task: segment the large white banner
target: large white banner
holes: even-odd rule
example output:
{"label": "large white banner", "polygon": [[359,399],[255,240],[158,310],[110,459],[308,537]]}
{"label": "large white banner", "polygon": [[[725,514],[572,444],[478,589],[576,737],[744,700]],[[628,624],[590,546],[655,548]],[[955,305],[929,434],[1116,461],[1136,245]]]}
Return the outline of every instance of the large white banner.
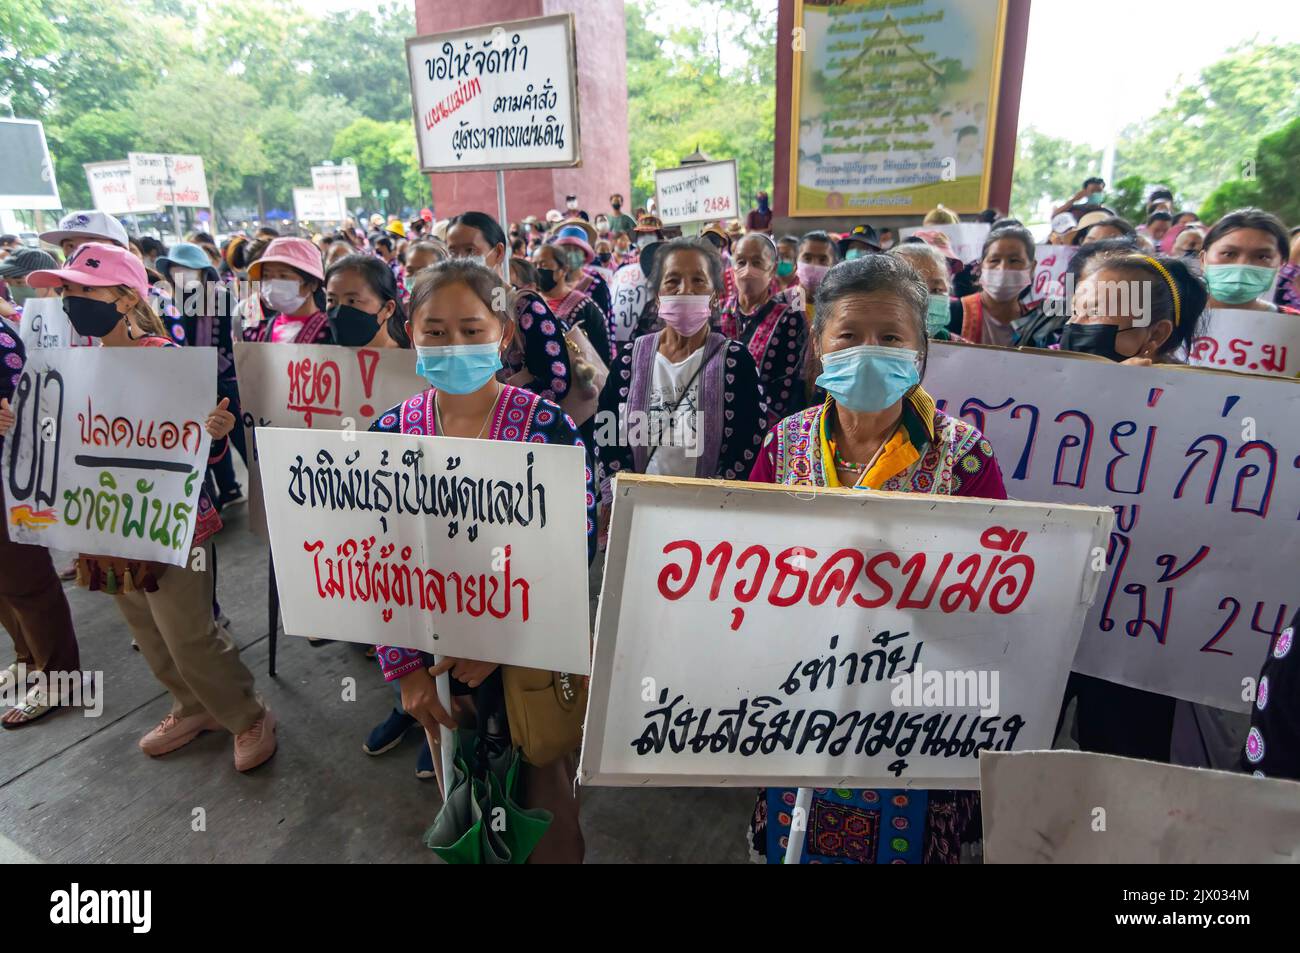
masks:
{"label": "large white banner", "polygon": [[1293,378],[1300,377],[1300,316],[1284,313],[1239,309],[1211,309],[1193,341],[1189,353],[1190,363],[1197,366],[1273,376]]}
{"label": "large white banner", "polygon": [[212,348],[80,348],[38,349],[30,352],[12,402],[17,423],[5,441],[4,468],[8,531],[12,541],[76,552],[186,565],[200,496],[211,440],[202,424],[216,403],[216,351]]}
{"label": "large white banner", "polygon": [[589,784],[976,788],[980,749],[1009,750],[1050,746],[1080,630],[1100,574],[1092,569],[1093,551],[1103,546],[1114,516],[1102,509],[846,490],[811,490],[714,481],[622,475],[616,484],[580,775]]}
{"label": "large white banner", "polygon": [[585,460],[582,448],[521,442],[260,428],[257,435],[277,583],[286,633],[420,649],[433,654],[583,674],[590,668]]}
{"label": "large white banner", "polygon": [[1294,612],[1297,595],[1295,567],[1300,560],[1300,427],[1300,386],[1295,382],[1168,366],[1134,367],[1071,356],[939,343],[931,345],[925,387],[950,413],[971,422],[985,433],[998,455],[1009,496],[1019,499],[1114,506],[1118,519],[1108,546],[1109,572],[1087,621],[1074,667],[1077,672],[1218,707],[1245,711],[1243,679],[1256,677],[1270,641]]}
{"label": "large white banner", "polygon": [[987,752],[979,758],[985,863],[1231,864],[1300,862],[1300,803],[1295,782],[1074,751],[1037,751],[1008,753]]}
{"label": "large white banner", "polygon": [[202,157],[195,155],[152,154],[132,152],[128,154],[128,163],[138,202],[147,206],[179,206],[209,208],[210,202]]}
{"label": "large white banner", "polygon": [[266,539],[266,526],[255,428],[270,427],[355,431],[366,430],[381,413],[429,387],[426,381],[415,372],[415,352],[402,349],[351,348],[339,346],[233,342],[242,414],[250,455],[249,524],[254,533]]}
{"label": "large white banner", "polygon": [[669,225],[737,218],[739,206],[736,161],[733,159],[666,169],[655,170],[655,191],[658,213],[664,225]]}
{"label": "large white banner", "polygon": [[407,39],[406,48],[421,167],[424,172],[449,172],[580,165],[579,125],[573,14],[564,14],[474,27],[454,32]]}
{"label": "large white banner", "polygon": [[24,301],[19,329],[19,335],[26,349],[89,346],[94,343],[91,338],[77,334],[63,308],[61,296],[40,298],[33,297]]}
{"label": "large white banner", "polygon": [[92,198],[92,208],[114,215],[154,212],[158,210],[158,204],[144,204],[139,200],[128,160],[83,164]]}

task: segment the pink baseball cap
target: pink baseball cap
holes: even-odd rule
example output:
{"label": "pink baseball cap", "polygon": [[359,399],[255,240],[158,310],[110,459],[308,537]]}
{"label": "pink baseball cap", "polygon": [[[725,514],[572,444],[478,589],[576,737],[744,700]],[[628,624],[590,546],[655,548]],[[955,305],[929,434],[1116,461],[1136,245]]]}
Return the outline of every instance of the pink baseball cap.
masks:
{"label": "pink baseball cap", "polygon": [[25,280],[33,288],[57,287],[69,284],[77,284],[94,287],[111,286],[126,286],[136,291],[142,300],[148,297],[150,285],[144,266],[128,249],[108,244],[91,242],[79,246],[60,269],[40,270],[29,273]]}
{"label": "pink baseball cap", "polygon": [[260,280],[262,266],[268,263],[276,262],[288,265],[320,281],[324,280],[324,275],[320,251],[312,242],[306,239],[293,237],[281,237],[275,239],[268,245],[264,254],[247,268],[250,280]]}

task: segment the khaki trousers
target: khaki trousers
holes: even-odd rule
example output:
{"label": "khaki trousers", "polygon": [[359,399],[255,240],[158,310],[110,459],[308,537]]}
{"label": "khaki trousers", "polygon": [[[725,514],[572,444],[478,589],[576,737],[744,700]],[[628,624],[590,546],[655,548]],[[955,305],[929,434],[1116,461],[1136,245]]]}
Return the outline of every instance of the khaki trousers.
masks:
{"label": "khaki trousers", "polygon": [[[136,591],[113,596],[140,650],[156,678],[174,697],[172,713],[179,718],[208,713],[234,735],[246,731],[262,714],[264,708],[254,692],[254,676],[240,659],[239,650],[227,632],[216,625],[213,616],[213,575],[209,567],[198,573],[186,567],[171,566],[162,574],[157,592]],[[210,542],[205,547],[205,566],[212,566],[213,548]]]}

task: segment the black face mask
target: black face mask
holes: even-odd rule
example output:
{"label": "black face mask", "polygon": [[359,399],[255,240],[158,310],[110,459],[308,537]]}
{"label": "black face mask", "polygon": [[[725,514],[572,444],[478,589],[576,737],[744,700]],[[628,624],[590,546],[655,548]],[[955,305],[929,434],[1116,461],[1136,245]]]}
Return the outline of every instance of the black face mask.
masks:
{"label": "black face mask", "polygon": [[374,338],[378,330],[377,316],[349,306],[340,305],[328,310],[327,314],[334,334],[335,341],[338,345],[350,347],[361,347],[369,344]]}
{"label": "black face mask", "polygon": [[610,261],[611,257],[611,253],[605,252],[607,253],[601,253],[597,255],[597,260],[602,264],[606,264]]}
{"label": "black face mask", "polygon": [[1122,362],[1128,358],[1114,349],[1119,329],[1116,325],[1067,323],[1063,328],[1060,343],[1061,350],[1098,355],[1115,362]]}
{"label": "black face mask", "polygon": [[113,330],[123,317],[113,302],[105,302],[83,297],[69,296],[63,298],[63,308],[72,325],[79,335],[97,338],[102,338]]}
{"label": "black face mask", "polygon": [[544,292],[548,292],[554,289],[557,284],[556,272],[554,269],[538,268],[539,282],[538,280],[539,288]]}
{"label": "black face mask", "polygon": [[622,202],[615,202],[611,203],[611,207],[616,213],[620,211],[622,206]]}

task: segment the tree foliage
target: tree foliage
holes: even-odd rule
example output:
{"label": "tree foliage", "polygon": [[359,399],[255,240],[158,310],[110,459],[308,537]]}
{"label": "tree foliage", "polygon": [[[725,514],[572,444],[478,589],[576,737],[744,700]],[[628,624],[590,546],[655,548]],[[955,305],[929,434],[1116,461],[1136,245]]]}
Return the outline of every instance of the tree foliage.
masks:
{"label": "tree foliage", "polygon": [[1117,149],[1116,176],[1141,175],[1148,183],[1176,179],[1189,203],[1199,203],[1223,183],[1242,177],[1261,136],[1276,130],[1300,115],[1300,44],[1247,44],[1234,47],[1226,56],[1202,69],[1199,74],[1172,91],[1164,107],[1148,120],[1123,130]]}
{"label": "tree foliage", "polygon": [[634,204],[641,205],[653,194],[655,168],[676,167],[682,158],[698,149],[716,160],[736,158],[741,207],[752,205],[755,192],[771,189],[775,132],[775,0],[699,0],[692,23],[672,26],[664,37],[654,32],[647,23],[659,13],[654,0],[626,3],[629,116],[629,148]]}
{"label": "tree foliage", "polygon": [[[222,0],[204,5],[195,0],[122,0],[106,5],[83,0],[3,0],[0,4],[0,109],[8,106],[16,116],[43,120],[66,207],[84,207],[91,202],[82,164],[125,159],[127,151],[163,151],[202,154],[214,204],[220,207],[291,207],[293,187],[311,186],[310,167],[334,155],[337,137],[363,115],[378,121],[373,129],[382,137],[370,151],[384,156],[384,166],[372,174],[390,190],[388,206],[394,210],[427,203],[428,188],[412,161],[414,136],[402,41],[415,32],[411,2],[391,2],[370,10],[314,15],[304,0]],[[353,139],[348,152],[366,151]]]}
{"label": "tree foliage", "polygon": [[1099,174],[1100,156],[1098,151],[1062,138],[1051,136],[1030,125],[1021,130],[1017,139],[1017,151],[1013,173],[1011,211],[1018,217],[1030,221],[1040,217],[1036,214],[1046,201],[1055,206],[1073,195],[1080,187],[1084,179]]}

